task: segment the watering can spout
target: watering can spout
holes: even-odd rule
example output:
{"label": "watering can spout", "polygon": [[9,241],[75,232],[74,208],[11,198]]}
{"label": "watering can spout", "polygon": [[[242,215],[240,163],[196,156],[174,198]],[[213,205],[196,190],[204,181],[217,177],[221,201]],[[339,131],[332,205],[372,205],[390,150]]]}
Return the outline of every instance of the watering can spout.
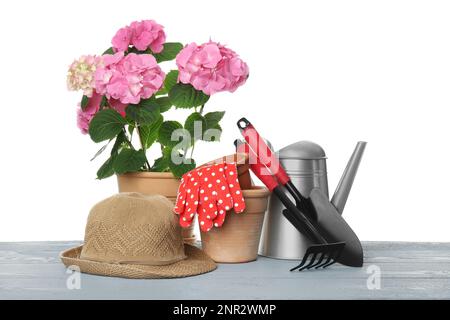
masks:
{"label": "watering can spout", "polygon": [[363,154],[366,146],[367,142],[361,141],[358,142],[341,178],[334,194],[331,201],[336,208],[340,214],[342,214],[355,177]]}

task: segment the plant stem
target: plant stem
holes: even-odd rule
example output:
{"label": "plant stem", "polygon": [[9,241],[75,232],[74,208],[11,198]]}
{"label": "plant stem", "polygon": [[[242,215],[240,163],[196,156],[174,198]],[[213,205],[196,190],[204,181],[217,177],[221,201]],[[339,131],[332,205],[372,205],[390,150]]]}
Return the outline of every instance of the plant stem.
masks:
{"label": "plant stem", "polygon": [[136,127],[135,127],[138,133],[139,140],[142,148],[143,149],[146,160],[146,164],[149,172],[151,167],[145,154],[146,149],[145,148],[144,143],[143,145],[142,140],[140,128],[138,124],[136,122]]}
{"label": "plant stem", "polygon": [[[192,159],[195,148],[195,140],[194,140],[192,145],[190,157]],[[205,105],[206,104],[203,104],[200,109],[199,113],[201,114],[199,115],[202,115]],[[195,109],[196,113],[197,111],[197,106]]]}
{"label": "plant stem", "polygon": [[[145,150],[146,151],[143,144],[142,145],[142,141],[140,129],[137,123],[136,124],[135,129],[137,130],[138,134],[142,149],[144,150],[144,154],[146,159],[146,165],[148,168],[148,170],[149,172],[151,167],[145,154]],[[123,129],[122,129],[126,139],[127,144],[129,145],[130,149],[135,150],[134,146],[133,146],[131,141],[132,137],[132,132],[130,135],[130,139],[128,139],[127,133],[124,127]],[[112,109],[114,109],[110,102],[108,100],[109,107]]]}
{"label": "plant stem", "polygon": [[135,149],[130,140],[129,140],[125,129],[122,129],[123,133],[124,133],[125,139],[130,148],[130,149],[135,150]]}

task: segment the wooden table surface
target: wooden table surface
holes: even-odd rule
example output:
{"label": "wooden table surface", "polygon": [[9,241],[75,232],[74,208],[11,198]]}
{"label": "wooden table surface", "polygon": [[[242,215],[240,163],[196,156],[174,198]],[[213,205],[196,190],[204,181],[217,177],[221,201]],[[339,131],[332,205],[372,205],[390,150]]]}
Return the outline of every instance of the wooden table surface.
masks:
{"label": "wooden table surface", "polygon": [[[179,279],[133,280],[80,274],[80,289],[67,289],[67,280],[70,276],[58,257],[60,251],[78,245],[79,241],[66,242],[42,242],[0,243],[0,299],[450,299],[450,243],[364,242],[365,264],[363,268],[352,268],[335,265],[324,271],[289,272],[289,268],[295,265],[294,261],[277,260],[260,257],[256,262],[241,264],[221,264],[216,271],[198,276]],[[381,276],[376,280],[377,273]]]}

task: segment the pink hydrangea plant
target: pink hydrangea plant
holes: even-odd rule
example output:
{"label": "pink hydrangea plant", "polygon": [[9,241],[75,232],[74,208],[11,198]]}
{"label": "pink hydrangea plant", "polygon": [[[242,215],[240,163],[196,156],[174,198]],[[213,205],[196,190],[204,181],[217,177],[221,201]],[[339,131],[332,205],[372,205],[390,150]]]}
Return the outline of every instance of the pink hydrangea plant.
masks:
{"label": "pink hydrangea plant", "polygon": [[[218,141],[215,136],[212,140],[207,134],[195,138],[184,135],[189,146],[181,149],[174,145],[172,134],[179,128],[187,127],[190,120],[195,119],[195,123],[201,123],[203,133],[211,129],[221,131],[220,123],[225,111],[208,111],[205,105],[210,95],[222,91],[233,91],[246,82],[249,72],[247,64],[232,50],[218,43],[212,41],[199,45],[192,43],[186,46],[178,42],[166,42],[166,35],[162,26],[152,20],[145,20],[134,22],[118,30],[112,40],[112,48],[107,49],[102,56],[85,55],[71,64],[68,72],[67,83],[69,90],[78,90],[84,93],[76,111],[78,127],[83,134],[88,134],[95,143],[107,141],[114,145],[106,160],[97,172],[97,179],[103,179],[115,174],[142,171],[171,172],[178,178],[196,166],[193,153],[197,138],[206,141]],[[193,110],[184,125],[180,122],[168,119],[166,115],[173,107]],[[170,77],[165,81],[166,76],[158,64],[167,61],[176,60],[177,68],[169,72]],[[152,162],[147,158],[147,152],[155,142],[160,144],[161,155]],[[174,166],[167,158],[172,155],[172,151],[184,157],[187,162]],[[107,148],[103,147],[95,154],[94,159]],[[135,140],[139,140],[139,146],[134,145]]]}
{"label": "pink hydrangea plant", "polygon": [[95,80],[95,87],[97,92],[105,96],[109,99],[114,99],[118,100],[123,104],[137,104],[140,100],[149,98],[162,87],[165,75],[157,63],[155,58],[151,55],[145,54],[138,55],[133,53],[126,55],[121,51],[113,55],[105,55],[103,66],[97,69],[94,76]]}
{"label": "pink hydrangea plant", "polygon": [[160,53],[163,49],[163,44],[165,43],[166,37],[163,26],[157,23],[153,20],[145,20],[141,21],[136,21],[125,27],[118,30],[112,41],[112,45],[115,51],[126,51],[130,45],[132,45],[141,51],[147,50],[149,47],[153,53]]}
{"label": "pink hydrangea plant", "polygon": [[232,50],[218,43],[212,41],[198,46],[195,42],[186,46],[176,57],[176,61],[179,71],[179,81],[186,84],[191,84],[195,89],[203,91],[206,95],[211,95],[217,92],[224,91],[234,92],[240,86],[244,84],[249,74],[249,70],[247,64]]}

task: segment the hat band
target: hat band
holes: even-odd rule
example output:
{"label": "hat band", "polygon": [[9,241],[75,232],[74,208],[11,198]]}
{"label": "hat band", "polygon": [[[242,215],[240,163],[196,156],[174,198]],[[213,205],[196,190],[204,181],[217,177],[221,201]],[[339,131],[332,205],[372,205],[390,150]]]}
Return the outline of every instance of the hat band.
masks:
{"label": "hat band", "polygon": [[122,264],[135,265],[158,266],[163,266],[173,264],[186,259],[188,257],[185,255],[169,260],[158,260],[145,258],[139,259],[125,259],[121,260],[113,259],[100,259],[97,257],[91,257],[87,255],[82,253],[80,258],[87,260],[98,262],[114,264]]}
{"label": "hat band", "polygon": [[164,261],[155,261],[157,260],[151,261],[121,261],[115,262],[118,264],[123,264],[138,265],[157,266],[163,266],[173,264],[186,259],[188,257],[184,255],[184,256],[175,259]]}

